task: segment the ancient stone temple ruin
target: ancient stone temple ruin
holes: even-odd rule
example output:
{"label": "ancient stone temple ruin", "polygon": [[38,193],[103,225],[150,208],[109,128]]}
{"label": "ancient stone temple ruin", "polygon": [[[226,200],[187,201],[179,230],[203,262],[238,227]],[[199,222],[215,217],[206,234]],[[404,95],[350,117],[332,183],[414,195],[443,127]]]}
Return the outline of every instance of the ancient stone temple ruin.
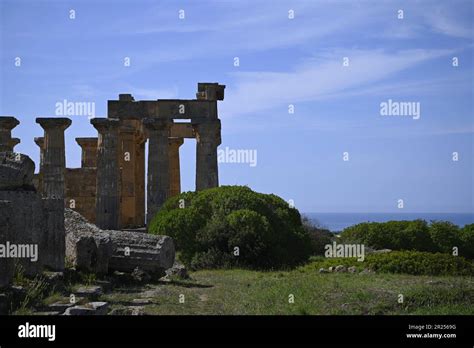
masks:
{"label": "ancient stone temple ruin", "polygon": [[[185,138],[196,138],[196,191],[218,186],[217,148],[221,141],[221,125],[217,111],[217,101],[224,98],[224,86],[217,83],[198,83],[197,99],[188,100],[176,99],[165,99],[137,101],[129,94],[121,94],[118,100],[109,100],[107,118],[93,118],[91,123],[98,133],[98,138],[75,138],[82,150],[81,168],[66,168],[62,162],[64,150],[64,130],[70,125],[70,120],[62,118],[47,118],[36,121],[45,129],[45,136],[34,139],[40,150],[40,169],[36,179],[38,190],[50,195],[51,185],[63,186],[65,191],[56,194],[65,197],[65,206],[78,212],[91,222],[104,229],[134,228],[144,226],[151,219],[168,197],[179,194],[181,190],[179,149]],[[145,187],[145,160],[148,166],[147,187]],[[148,139],[148,159],[145,158],[145,144]],[[145,213],[145,196],[147,201]]]}
{"label": "ancient stone temple ruin", "polygon": [[[168,197],[181,193],[179,149],[185,138],[196,138],[196,191],[218,186],[217,148],[221,141],[221,125],[217,112],[217,101],[224,98],[224,86],[217,83],[198,83],[197,99],[187,100],[162,99],[136,102],[131,94],[121,94],[118,100],[109,100],[107,118],[92,118],[89,123],[98,131],[98,137],[75,138],[82,151],[81,168],[66,168],[65,130],[73,123],[68,117],[38,117],[35,122],[44,130],[44,136],[33,139],[40,149],[39,173],[34,175],[35,165],[29,157],[13,150],[20,140],[12,137],[12,129],[20,123],[14,116],[0,116],[0,244],[5,250],[11,245],[38,248],[37,253],[24,257],[13,255],[0,258],[0,287],[10,284],[14,270],[14,260],[18,260],[28,276],[33,276],[45,270],[64,271],[66,258],[75,268],[102,273],[109,270],[132,271],[137,267],[153,274],[160,274],[174,264],[174,244],[171,237],[124,231],[120,229],[146,226]],[[145,144],[148,139],[148,159],[145,158]]]}

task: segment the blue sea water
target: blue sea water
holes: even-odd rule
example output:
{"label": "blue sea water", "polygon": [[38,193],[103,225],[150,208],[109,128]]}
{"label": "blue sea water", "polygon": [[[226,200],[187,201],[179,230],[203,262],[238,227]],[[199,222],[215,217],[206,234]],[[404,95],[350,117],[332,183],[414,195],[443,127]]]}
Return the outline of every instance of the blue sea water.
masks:
{"label": "blue sea water", "polygon": [[411,220],[422,219],[428,222],[433,221],[449,221],[461,227],[467,224],[474,223],[474,213],[303,213],[303,215],[307,217],[315,224],[328,229],[333,232],[341,231],[345,228],[363,222],[384,222],[392,220]]}

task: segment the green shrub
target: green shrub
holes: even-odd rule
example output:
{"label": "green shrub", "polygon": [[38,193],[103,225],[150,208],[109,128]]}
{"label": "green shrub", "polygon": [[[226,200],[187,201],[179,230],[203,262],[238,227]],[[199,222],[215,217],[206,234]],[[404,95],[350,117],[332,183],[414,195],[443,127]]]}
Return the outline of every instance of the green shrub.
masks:
{"label": "green shrub", "polygon": [[374,222],[358,224],[347,228],[341,233],[341,237],[344,242],[356,242],[365,244],[367,246],[377,249],[409,250],[430,251],[436,251],[429,233],[429,228],[425,220],[415,220],[413,221],[390,221],[383,223]]}
{"label": "green shrub", "polygon": [[375,222],[358,224],[347,228],[341,233],[341,242],[350,243],[361,243],[376,249],[409,250],[439,252],[452,254],[453,247],[457,247],[459,251],[459,255],[469,258],[474,258],[474,224],[466,226],[462,229],[450,222],[444,221],[433,221],[429,225],[423,220],[416,220],[414,221],[391,221],[383,223],[379,223]]}
{"label": "green shrub", "polygon": [[[308,233],[302,226],[301,217],[297,210],[289,207],[288,203],[276,195],[257,193],[245,186],[223,186],[197,192],[186,192],[169,199],[151,221],[149,229],[151,233],[169,235],[174,239],[183,262],[195,269],[202,268],[231,267],[263,268],[265,269],[292,266],[307,260],[311,252],[311,245]],[[238,257],[234,254],[238,247]]]}
{"label": "green shrub", "polygon": [[474,266],[473,262],[462,257],[448,254],[411,251],[395,251],[390,253],[374,254],[367,255],[365,262],[370,269],[383,273],[402,273],[416,275],[463,275],[470,276],[474,275]]}
{"label": "green shrub", "polygon": [[313,255],[324,255],[325,249],[325,245],[331,244],[334,239],[334,235],[328,230],[315,225],[306,217],[303,217],[302,220],[303,227],[308,234],[311,242],[311,249]]}
{"label": "green shrub", "polygon": [[461,243],[459,227],[455,225],[450,222],[444,221],[432,222],[429,230],[431,238],[434,243],[437,247],[438,251],[446,253],[452,253],[454,246],[460,247]]}
{"label": "green shrub", "polygon": [[472,259],[474,259],[474,224],[468,224],[470,225],[465,225],[461,230],[460,232],[461,246],[460,254]]}

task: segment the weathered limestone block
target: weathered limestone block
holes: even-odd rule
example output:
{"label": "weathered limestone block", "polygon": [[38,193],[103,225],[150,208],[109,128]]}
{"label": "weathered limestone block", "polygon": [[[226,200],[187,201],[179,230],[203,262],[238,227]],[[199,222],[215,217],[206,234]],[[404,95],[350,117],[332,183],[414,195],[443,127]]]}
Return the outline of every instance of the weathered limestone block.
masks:
{"label": "weathered limestone block", "polygon": [[198,83],[198,91],[196,94],[197,99],[200,100],[210,100],[208,101],[224,100],[224,90],[226,86],[225,85],[221,85],[218,83]]}
{"label": "weathered limestone block", "polygon": [[97,254],[97,247],[94,239],[92,235],[86,233],[84,234],[71,232],[66,234],[66,259],[72,266],[78,270],[89,271],[93,271],[92,263],[93,255]]}
{"label": "weathered limestone block", "polygon": [[[65,223],[67,238],[67,258],[77,265],[99,273],[104,273],[108,270],[113,270],[131,273],[137,267],[155,276],[160,277],[164,275],[166,270],[172,267],[175,259],[175,249],[172,237],[151,235],[144,233],[108,230],[104,231],[89,222],[78,213],[69,209],[65,209]],[[92,244],[91,236],[95,240],[96,250]]]}
{"label": "weathered limestone block", "polygon": [[8,152],[0,152],[0,190],[13,190],[20,189],[33,190],[34,167],[35,168],[34,162],[26,155]]}
{"label": "weathered limestone block", "polygon": [[175,250],[174,243],[171,237],[165,236],[160,236],[143,233],[119,231],[109,231],[114,246],[112,257],[109,264],[109,269],[125,272],[132,272],[137,267],[157,277],[165,276],[165,271],[173,266],[175,255]]}
{"label": "weathered limestone block", "polygon": [[66,258],[75,268],[101,274],[104,274],[108,272],[110,258],[112,254],[112,242],[108,233],[101,230],[94,225],[89,223],[78,213],[70,209],[65,209],[66,247]]}
{"label": "weathered limestone block", "polygon": [[[30,255],[24,255],[16,260],[23,269],[27,276],[33,276],[42,271],[42,264],[43,258],[47,253],[47,245],[42,240],[45,228],[44,223],[45,218],[44,213],[44,208],[41,195],[36,192],[32,184],[34,169],[34,164],[28,156],[19,154],[7,153],[0,153],[0,200],[10,201],[10,212],[8,215],[8,225],[10,242],[15,245],[29,246],[24,249],[29,251]],[[1,214],[7,214],[7,209]],[[37,255],[32,255],[35,250]]]}
{"label": "weathered limestone block", "polygon": [[174,276],[178,278],[184,279],[188,279],[190,278],[186,268],[184,265],[177,261],[175,261],[172,267],[165,271],[168,278]]}
{"label": "weathered limestone block", "polygon": [[91,302],[84,305],[80,305],[67,308],[63,315],[69,316],[82,315],[80,316],[87,315],[106,315],[108,311],[108,303],[104,302]]}
{"label": "weathered limestone block", "polygon": [[26,257],[18,258],[16,261],[20,264],[24,271],[25,275],[30,276],[34,276],[43,270],[43,258],[50,252],[57,252],[53,249],[50,249],[50,246],[44,244],[45,224],[44,226],[45,216],[44,207],[40,194],[35,191],[0,191],[0,200],[5,200],[11,202],[12,211],[10,223],[10,229],[13,234],[11,237],[13,243],[17,245],[27,245],[32,248],[36,248],[37,254],[37,259]]}
{"label": "weathered limestone block", "polygon": [[78,212],[90,222],[95,224],[96,214],[96,168],[88,167],[82,168],[66,168],[65,178],[66,188],[66,207]]}
{"label": "weathered limestone block", "polygon": [[[11,202],[7,201],[0,201],[0,248],[4,249],[7,242],[12,242],[12,233],[10,220],[12,215],[13,215]],[[2,257],[0,255],[0,288],[5,286],[11,283],[14,273],[14,259]]]}

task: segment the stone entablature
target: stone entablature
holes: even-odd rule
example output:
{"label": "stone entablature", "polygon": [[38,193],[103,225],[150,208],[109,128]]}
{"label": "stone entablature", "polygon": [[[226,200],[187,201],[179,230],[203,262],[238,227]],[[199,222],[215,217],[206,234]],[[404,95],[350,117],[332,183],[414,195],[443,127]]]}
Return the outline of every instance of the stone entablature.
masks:
{"label": "stone entablature", "polygon": [[[224,99],[224,86],[217,83],[199,83],[195,99],[164,99],[137,101],[129,94],[120,94],[118,100],[109,100],[107,118],[93,118],[90,123],[98,130],[98,138],[75,138],[82,150],[81,168],[65,169],[64,150],[64,132],[70,124],[70,120],[63,118],[41,118],[36,121],[45,129],[44,137],[34,138],[40,149],[40,170],[35,179],[37,188],[45,197],[65,199],[65,207],[74,209],[101,228],[106,229],[117,229],[125,227],[140,227],[145,225],[145,215],[150,220],[167,198],[179,194],[181,190],[179,149],[185,139],[196,139],[196,191],[218,186],[217,148],[221,142],[221,125],[217,111],[217,101]],[[15,142],[11,137],[11,129],[17,124],[10,117],[0,118],[0,145],[12,150]],[[148,139],[148,159],[145,158],[145,144]],[[147,211],[145,214],[145,196],[147,201]],[[148,163],[148,174],[144,169]],[[145,174],[148,179],[145,188]],[[182,121],[189,120],[187,124]]]}

